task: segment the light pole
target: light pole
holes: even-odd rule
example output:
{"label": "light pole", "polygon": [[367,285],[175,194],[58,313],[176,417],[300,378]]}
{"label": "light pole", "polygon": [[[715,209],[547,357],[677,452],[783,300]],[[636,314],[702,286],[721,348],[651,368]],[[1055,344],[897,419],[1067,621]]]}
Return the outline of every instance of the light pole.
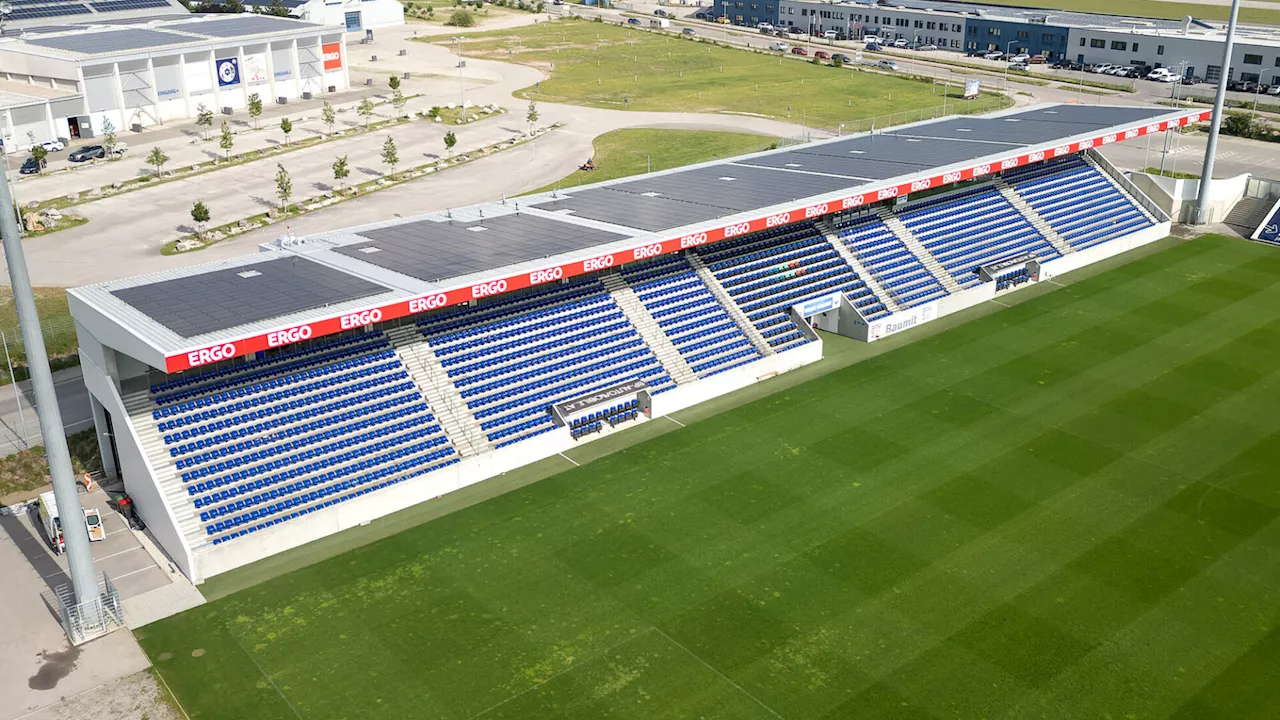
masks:
{"label": "light pole", "polygon": [[651,173],[652,171],[651,154],[639,151],[629,151],[633,154],[642,155],[646,157],[647,161],[647,173]]}
{"label": "light pole", "polygon": [[1009,53],[1012,44],[1016,42],[1016,40],[1011,40],[1006,45],[1006,51],[1004,61],[1006,64],[1004,76],[1006,93],[1009,89],[1009,65],[1011,64],[1009,61]]}
{"label": "light pole", "polygon": [[1211,119],[1210,129],[1199,187],[1193,224],[1207,224],[1209,191],[1211,183],[1228,79],[1231,71],[1231,64],[1240,0],[1232,0],[1227,33],[1224,44],[1224,56]]}
{"label": "light pole", "polygon": [[457,56],[457,61],[460,96],[460,107],[465,109],[465,91],[463,79],[463,71],[464,63],[460,48],[461,36],[454,36],[453,39],[455,46],[455,52]]}

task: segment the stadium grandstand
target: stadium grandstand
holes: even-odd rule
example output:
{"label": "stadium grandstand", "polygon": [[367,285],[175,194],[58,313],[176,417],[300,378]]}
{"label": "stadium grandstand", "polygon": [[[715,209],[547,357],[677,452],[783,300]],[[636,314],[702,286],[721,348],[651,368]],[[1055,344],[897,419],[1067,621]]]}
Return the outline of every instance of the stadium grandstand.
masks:
{"label": "stadium grandstand", "polygon": [[870,342],[1162,238],[1171,221],[1094,148],[1200,121],[1208,112],[1156,108],[1043,105],[982,116],[947,118],[630,178],[269,243],[255,256],[69,290],[88,389],[109,472],[120,474],[141,515],[176,563],[195,582],[243,565],[818,360],[823,343],[815,328]]}

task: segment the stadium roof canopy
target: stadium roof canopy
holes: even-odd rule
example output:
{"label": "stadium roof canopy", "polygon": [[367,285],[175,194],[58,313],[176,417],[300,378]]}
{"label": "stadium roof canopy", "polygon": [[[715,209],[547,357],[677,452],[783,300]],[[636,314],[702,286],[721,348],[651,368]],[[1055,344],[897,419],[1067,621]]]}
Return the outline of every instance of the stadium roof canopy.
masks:
{"label": "stadium roof canopy", "polygon": [[267,39],[290,37],[299,33],[339,29],[288,18],[247,14],[191,14],[183,12],[178,14],[117,19],[113,21],[97,20],[24,28],[4,34],[9,40],[0,49],[45,57],[79,60],[111,57],[161,51],[208,47],[248,39]]}
{"label": "stadium roof canopy", "polygon": [[948,117],[869,134],[831,139],[640,176],[296,238],[286,237],[261,247],[257,255],[69,290],[74,315],[99,339],[155,368],[174,372],[306,339],[578,275],[751,232],[854,209],[1118,141],[1135,138],[1207,118],[1209,111],[1144,107],[1104,107],[1066,104],[1034,106],[981,116]]}

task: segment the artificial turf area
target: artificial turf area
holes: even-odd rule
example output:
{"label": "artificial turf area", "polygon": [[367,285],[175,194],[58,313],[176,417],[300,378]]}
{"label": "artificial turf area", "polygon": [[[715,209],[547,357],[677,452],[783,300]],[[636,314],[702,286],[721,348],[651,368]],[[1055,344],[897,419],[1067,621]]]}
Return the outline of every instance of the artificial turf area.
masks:
{"label": "artificial turf area", "polygon": [[1239,240],[1207,236],[1131,262],[377,542],[269,581],[137,631],[141,643],[191,718],[1032,718],[1275,718],[1280,710],[1280,266],[1277,250]]}

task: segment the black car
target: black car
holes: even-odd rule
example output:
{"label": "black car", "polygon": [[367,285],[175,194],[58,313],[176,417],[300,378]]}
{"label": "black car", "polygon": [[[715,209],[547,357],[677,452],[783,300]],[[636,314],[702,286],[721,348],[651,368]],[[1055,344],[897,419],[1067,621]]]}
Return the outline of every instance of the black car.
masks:
{"label": "black car", "polygon": [[32,157],[28,157],[19,170],[20,174],[36,174],[40,172],[42,163],[33,156]]}
{"label": "black car", "polygon": [[104,147],[100,145],[91,145],[89,146],[83,146],[71,153],[68,157],[69,161],[74,162],[83,162],[95,159],[103,158],[107,155]]}

